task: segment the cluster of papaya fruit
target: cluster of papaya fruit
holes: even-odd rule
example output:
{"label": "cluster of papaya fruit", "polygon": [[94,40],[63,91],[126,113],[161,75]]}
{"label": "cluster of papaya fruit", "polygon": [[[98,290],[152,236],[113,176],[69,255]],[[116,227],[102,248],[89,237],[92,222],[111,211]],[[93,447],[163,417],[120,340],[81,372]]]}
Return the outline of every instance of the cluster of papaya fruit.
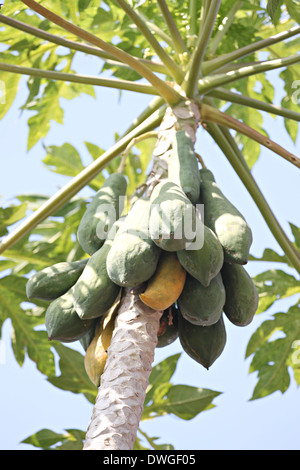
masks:
{"label": "cluster of papaya fruit", "polygon": [[[184,130],[177,130],[168,164],[168,177],[157,183],[149,197],[139,197],[131,206],[127,214],[122,216],[127,188],[127,179],[120,173],[111,174],[89,204],[80,222],[77,233],[78,241],[88,257],[77,261],[58,263],[35,274],[26,284],[28,299],[37,298],[50,301],[45,317],[45,323],[49,339],[67,342],[79,340],[85,350],[85,367],[90,378],[95,385],[99,386],[113,332],[118,303],[123,287],[142,287],[139,300],[149,307],[163,312],[161,316],[157,347],[164,347],[179,338],[183,350],[196,361],[208,369],[221,354],[226,344],[226,333],[223,313],[234,325],[245,326],[251,322],[258,306],[258,296],[253,282],[243,265],[247,264],[252,237],[251,230],[243,216],[225,196],[217,185],[211,171],[205,168],[199,170],[192,140]],[[199,217],[198,205],[204,205],[204,218]]]}

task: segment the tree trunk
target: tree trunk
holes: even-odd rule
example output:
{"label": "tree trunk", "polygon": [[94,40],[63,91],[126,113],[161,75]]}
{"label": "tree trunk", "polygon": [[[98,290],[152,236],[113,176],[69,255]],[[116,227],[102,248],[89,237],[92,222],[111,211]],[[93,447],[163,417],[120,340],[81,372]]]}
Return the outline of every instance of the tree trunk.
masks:
{"label": "tree trunk", "polygon": [[108,356],[105,368],[101,378],[101,383],[88,430],[86,436],[84,450],[132,450],[142,413],[146,390],[154,356],[155,347],[157,343],[157,334],[162,311],[154,311],[142,303],[138,295],[141,289],[125,289],[119,308],[111,344],[108,350]]}
{"label": "tree trunk", "polygon": [[[118,313],[105,368],[101,377],[101,381],[91,419],[86,435],[86,439],[83,450],[132,450],[142,414],[146,390],[152,368],[160,319],[163,311],[154,311],[142,303],[138,295],[142,290],[142,286],[134,289],[124,289],[120,304]],[[196,137],[196,132],[200,116],[198,108],[194,103],[187,101],[174,108],[168,108],[160,127],[157,141],[153,156],[153,166],[146,183],[147,189],[145,193],[148,197],[157,183],[162,179],[167,177],[168,159],[171,150],[175,131],[179,129],[185,129],[195,143]]]}

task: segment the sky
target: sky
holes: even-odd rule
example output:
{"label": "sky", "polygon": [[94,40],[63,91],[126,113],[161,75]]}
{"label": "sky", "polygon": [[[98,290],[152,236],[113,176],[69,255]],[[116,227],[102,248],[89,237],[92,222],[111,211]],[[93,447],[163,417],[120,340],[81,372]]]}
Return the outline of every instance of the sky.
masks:
{"label": "sky", "polygon": [[[140,428],[151,436],[159,436],[158,443],[172,443],[177,450],[300,450],[299,423],[300,417],[299,392],[293,380],[285,395],[277,392],[263,399],[250,401],[257,379],[256,374],[249,374],[250,357],[245,361],[245,351],[251,335],[262,322],[278,311],[284,311],[297,300],[292,298],[277,302],[275,306],[259,316],[246,328],[238,328],[226,321],[227,343],[224,352],[208,371],[183,353],[178,340],[170,346],[156,351],[155,364],[175,353],[182,352],[177,369],[172,379],[173,384],[186,384],[222,392],[214,401],[215,407],[188,421],[169,416],[142,423]],[[152,98],[127,92],[119,96],[119,92],[108,89],[97,89],[97,100],[84,95],[72,101],[64,102],[65,116],[64,126],[52,123],[48,136],[30,151],[26,152],[28,131],[27,120],[29,113],[21,114],[19,107],[23,104],[26,94],[26,81],[22,79],[19,96],[9,112],[0,124],[0,192],[3,202],[10,203],[16,194],[33,193],[52,194],[70,179],[46,170],[40,160],[46,155],[42,145],[59,145],[70,142],[81,153],[84,163],[89,162],[84,140],[108,149],[113,142],[115,132],[122,133]],[[9,319],[3,325],[0,355],[0,450],[32,450],[31,446],[20,444],[23,439],[43,428],[59,432],[69,428],[87,429],[92,411],[92,405],[82,396],[60,390],[51,385],[27,357],[22,368],[17,364],[10,346],[11,325]],[[223,155],[204,132],[199,131],[196,148],[215,175],[216,180],[226,196],[239,208],[252,228],[254,240],[251,249],[252,254],[260,256],[266,246],[282,253],[251,198]],[[299,184],[295,168],[268,150],[262,149],[260,160],[254,165],[253,174],[283,227],[291,237],[288,221],[299,226]],[[272,138],[299,156],[300,143],[299,138],[295,147],[283,127],[283,119],[266,117],[265,126]],[[94,74],[99,71],[99,63],[83,56],[77,63],[80,73]],[[251,276],[270,268],[269,264],[249,262],[246,268]],[[279,81],[276,97],[277,105],[283,90]],[[83,189],[80,194],[89,195],[89,189]],[[282,269],[281,265],[275,263],[272,267]]]}

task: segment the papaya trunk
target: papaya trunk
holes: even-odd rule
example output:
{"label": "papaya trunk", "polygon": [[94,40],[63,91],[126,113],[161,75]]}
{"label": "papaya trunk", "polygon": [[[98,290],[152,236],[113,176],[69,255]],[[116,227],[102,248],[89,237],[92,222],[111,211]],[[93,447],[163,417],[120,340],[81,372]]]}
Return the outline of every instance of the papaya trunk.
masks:
{"label": "papaya trunk", "polygon": [[[114,331],[108,351],[107,359],[87,433],[83,450],[132,450],[143,410],[144,401],[154,358],[155,349],[162,310],[154,310],[147,306],[140,300],[139,295],[142,291],[140,286],[133,289],[126,288],[123,292],[116,320]],[[153,155],[153,166],[145,184],[146,188],[145,193],[148,197],[156,185],[161,179],[167,177],[168,160],[176,130],[183,129],[189,134],[194,142],[200,116],[197,106],[189,101],[174,108],[167,108],[165,115],[159,130],[157,143]]]}
{"label": "papaya trunk", "polygon": [[163,312],[150,309],[141,302],[138,295],[139,289],[126,289],[121,301],[113,335],[108,351],[107,362],[101,378],[101,382],[89,427],[86,434],[86,440],[83,450],[132,450],[142,413],[146,390],[154,356],[154,352],[156,344],[160,318]]}

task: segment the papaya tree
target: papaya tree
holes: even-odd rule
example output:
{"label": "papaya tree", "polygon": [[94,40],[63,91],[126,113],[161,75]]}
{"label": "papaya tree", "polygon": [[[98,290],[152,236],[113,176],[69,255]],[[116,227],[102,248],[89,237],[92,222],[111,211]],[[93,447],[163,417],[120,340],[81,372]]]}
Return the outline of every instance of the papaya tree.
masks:
{"label": "papaya tree", "polygon": [[[172,413],[184,419],[190,419],[202,411],[211,408],[218,391],[169,383],[179,357],[173,356],[153,367],[155,349],[179,340],[183,351],[202,367],[209,369],[222,353],[226,342],[226,323],[230,322],[239,327],[251,323],[255,315],[265,312],[278,300],[299,294],[300,254],[299,227],[290,223],[293,241],[283,228],[253,175],[253,168],[263,148],[298,172],[300,160],[284,143],[272,140],[263,127],[263,118],[266,114],[280,119],[295,144],[299,120],[299,6],[296,0],[270,0],[266,3],[258,0],[164,0],[60,1],[11,0],[3,5],[0,15],[2,51],[0,55],[0,115],[2,120],[17,98],[20,77],[27,76],[27,95],[21,111],[28,114],[28,152],[46,137],[53,121],[64,124],[63,99],[72,100],[83,94],[94,95],[98,86],[150,97],[147,106],[132,122],[126,123],[124,134],[116,136],[114,144],[104,152],[99,145],[85,142],[93,161],[85,166],[72,144],[46,146],[43,162],[51,170],[69,177],[69,181],[50,197],[34,194],[16,195],[16,202],[1,208],[0,266],[1,324],[10,317],[13,329],[13,348],[17,361],[22,364],[26,353],[53,385],[85,396],[94,406],[88,430],[71,430],[66,437],[42,431],[24,441],[46,449],[64,440],[60,447],[90,450],[126,450],[143,448],[137,435],[141,420]],[[278,390],[285,393],[290,383],[289,369],[293,370],[293,379],[299,386],[299,361],[294,361],[300,336],[298,300],[289,310],[261,323],[249,341],[246,356],[253,356],[250,369],[259,373],[253,399],[262,398]],[[228,163],[248,194],[283,254],[267,248],[260,258],[251,253],[252,230],[238,208],[238,201],[230,201],[222,191],[222,181],[215,181],[202,137],[208,137]],[[82,53],[101,65],[101,72],[94,76],[76,72],[76,60]],[[268,74],[277,70],[286,92],[280,106],[274,104],[274,88]],[[245,266],[249,262],[270,262],[271,268],[251,278]],[[61,376],[56,375],[53,349],[59,358]],[[87,188],[93,193],[91,197],[80,197],[80,191]],[[80,342],[81,353],[67,344]],[[273,263],[282,263],[285,269],[271,269]],[[285,336],[269,341],[278,330]],[[108,206],[114,208],[114,218],[109,218]],[[22,306],[28,299],[31,307]]]}

